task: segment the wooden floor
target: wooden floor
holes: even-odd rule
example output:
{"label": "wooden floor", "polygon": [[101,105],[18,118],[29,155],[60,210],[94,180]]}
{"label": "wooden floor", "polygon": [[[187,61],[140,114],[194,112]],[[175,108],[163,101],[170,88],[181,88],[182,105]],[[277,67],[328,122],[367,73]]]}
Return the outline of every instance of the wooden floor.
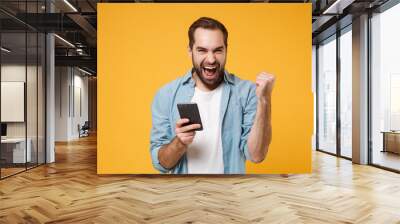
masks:
{"label": "wooden floor", "polygon": [[387,152],[382,152],[378,150],[375,150],[373,156],[373,163],[379,165],[391,168],[396,170],[400,170],[400,155],[395,153]]}
{"label": "wooden floor", "polygon": [[37,167],[37,165],[36,163],[34,164],[31,163],[31,164],[28,163],[26,168],[24,164],[19,164],[18,167],[11,167],[1,168],[0,173],[1,171],[1,178],[5,178],[9,176],[14,175],[18,173],[26,171],[28,169],[32,169],[36,167]]}
{"label": "wooden floor", "polygon": [[139,176],[131,175],[101,176],[96,175],[96,138],[90,137],[67,144],[58,144],[56,148],[56,163],[39,167],[0,181],[0,223],[173,223],[343,223],[400,223],[400,175],[372,167],[366,166],[352,165],[350,161],[336,158],[322,153],[315,153],[313,157],[314,173],[307,175],[290,175],[286,177],[275,175],[248,176],[206,177]]}
{"label": "wooden floor", "polygon": [[24,168],[1,168],[1,176],[2,178],[13,175],[14,174],[21,172],[26,170],[25,166]]}

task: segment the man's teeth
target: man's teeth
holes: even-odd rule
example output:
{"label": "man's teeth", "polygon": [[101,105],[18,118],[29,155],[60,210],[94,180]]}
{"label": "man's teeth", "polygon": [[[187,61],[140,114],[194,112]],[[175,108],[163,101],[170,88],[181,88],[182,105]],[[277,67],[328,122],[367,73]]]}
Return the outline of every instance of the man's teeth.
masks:
{"label": "man's teeth", "polygon": [[204,71],[211,73],[214,73],[215,72],[217,67],[215,66],[204,66],[203,69],[204,67]]}

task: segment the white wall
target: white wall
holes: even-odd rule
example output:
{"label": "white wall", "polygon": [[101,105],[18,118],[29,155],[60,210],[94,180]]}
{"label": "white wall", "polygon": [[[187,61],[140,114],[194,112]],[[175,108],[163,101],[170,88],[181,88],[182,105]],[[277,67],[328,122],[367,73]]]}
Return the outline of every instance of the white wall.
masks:
{"label": "white wall", "polygon": [[[80,75],[83,73],[78,73],[78,75],[76,75],[76,71],[75,69],[74,82],[75,90],[74,94],[75,94],[74,98],[75,102],[74,107],[75,112],[74,115],[74,119],[72,119],[72,130],[71,134],[75,137],[78,137],[79,133],[77,128],[78,124],[83,125],[85,121],[88,121],[88,77],[86,76],[84,77]],[[78,110],[81,109],[81,112]],[[79,97],[80,94],[80,99]]]}
{"label": "white wall", "polygon": [[88,77],[75,68],[69,67],[56,67],[55,100],[55,121],[56,125],[55,138],[56,141],[70,141],[79,137],[78,128],[78,124],[83,125],[88,119]]}
{"label": "white wall", "polygon": [[69,68],[65,67],[56,67],[55,70],[55,141],[68,141],[68,131],[69,125],[68,127],[69,107],[69,87],[70,79]]}

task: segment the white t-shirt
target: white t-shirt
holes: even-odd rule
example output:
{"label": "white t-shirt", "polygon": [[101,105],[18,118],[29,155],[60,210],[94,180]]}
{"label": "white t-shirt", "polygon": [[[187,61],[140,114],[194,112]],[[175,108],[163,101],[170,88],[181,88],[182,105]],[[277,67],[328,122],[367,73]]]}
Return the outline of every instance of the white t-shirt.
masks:
{"label": "white t-shirt", "polygon": [[199,110],[203,126],[203,131],[197,131],[193,141],[189,146],[187,150],[188,170],[188,174],[223,174],[224,172],[223,156],[221,134],[221,129],[220,108],[223,85],[225,85],[222,82],[221,85],[212,91],[205,92],[200,90],[196,87],[192,101],[193,103],[197,103]]}

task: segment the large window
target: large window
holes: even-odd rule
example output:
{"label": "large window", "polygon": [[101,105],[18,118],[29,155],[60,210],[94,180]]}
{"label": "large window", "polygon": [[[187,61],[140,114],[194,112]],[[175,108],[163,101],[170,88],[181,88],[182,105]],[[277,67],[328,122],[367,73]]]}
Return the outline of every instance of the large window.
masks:
{"label": "large window", "polygon": [[400,55],[400,32],[398,28],[398,24],[400,20],[400,4],[399,4],[381,13],[373,15],[371,22],[371,88],[371,132],[372,148],[371,159],[373,164],[386,167],[391,169],[400,170],[400,76],[400,65],[399,61]]}
{"label": "large window", "polygon": [[336,153],[336,75],[336,36],[333,36],[318,46],[318,56],[318,103],[318,149],[324,151],[332,153]]}
{"label": "large window", "polygon": [[352,155],[352,26],[349,25],[338,32],[318,45],[317,56],[317,67],[318,91],[317,96],[318,118],[317,116],[318,131],[317,146],[318,150],[334,154],[343,157],[351,159]]}
{"label": "large window", "polygon": [[340,37],[340,102],[340,154],[345,157],[352,158],[352,37],[351,26],[349,26],[345,29],[344,29]]}

